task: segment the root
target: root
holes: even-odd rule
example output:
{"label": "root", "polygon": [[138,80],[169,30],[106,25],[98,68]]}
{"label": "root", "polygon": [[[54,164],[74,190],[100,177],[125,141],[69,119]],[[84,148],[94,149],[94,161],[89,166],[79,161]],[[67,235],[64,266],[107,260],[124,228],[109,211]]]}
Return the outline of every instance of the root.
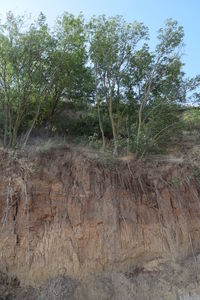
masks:
{"label": "root", "polygon": [[24,180],[24,186],[25,200],[25,204],[26,218],[26,222],[27,238],[27,255],[26,259],[28,266],[30,263],[30,224],[29,207],[29,201],[27,189],[27,184]]}
{"label": "root", "polygon": [[2,219],[2,227],[0,231],[0,235],[2,233],[7,222],[8,214],[10,208],[9,205],[9,201],[11,197],[12,193],[11,182],[11,178],[9,178],[8,188],[7,192],[6,201],[6,206],[4,215]]}

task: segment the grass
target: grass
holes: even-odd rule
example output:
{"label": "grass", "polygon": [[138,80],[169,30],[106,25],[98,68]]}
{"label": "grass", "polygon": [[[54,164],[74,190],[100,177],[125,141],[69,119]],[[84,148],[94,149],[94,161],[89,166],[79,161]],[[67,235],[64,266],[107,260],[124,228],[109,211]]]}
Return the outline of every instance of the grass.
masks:
{"label": "grass", "polygon": [[186,128],[186,129],[191,130],[196,129],[200,129],[200,110],[196,108],[195,108],[188,110],[184,112],[183,117],[184,124]]}

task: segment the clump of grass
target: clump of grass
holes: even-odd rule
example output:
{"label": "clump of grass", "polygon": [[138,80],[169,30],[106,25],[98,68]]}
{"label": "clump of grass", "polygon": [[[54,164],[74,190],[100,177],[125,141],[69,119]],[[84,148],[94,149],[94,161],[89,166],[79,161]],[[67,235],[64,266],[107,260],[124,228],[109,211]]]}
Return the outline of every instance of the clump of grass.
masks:
{"label": "clump of grass", "polygon": [[188,111],[184,112],[183,119],[185,127],[185,129],[190,130],[199,129],[200,127],[200,110],[196,108],[192,108],[194,109],[186,110]]}

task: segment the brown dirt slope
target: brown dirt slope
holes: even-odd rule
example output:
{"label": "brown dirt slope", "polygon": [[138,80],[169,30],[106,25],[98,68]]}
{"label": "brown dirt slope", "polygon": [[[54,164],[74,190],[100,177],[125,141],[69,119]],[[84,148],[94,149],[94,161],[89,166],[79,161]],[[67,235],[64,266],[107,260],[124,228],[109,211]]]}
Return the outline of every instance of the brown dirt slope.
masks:
{"label": "brown dirt slope", "polygon": [[[186,269],[182,265],[185,259],[191,257],[194,273],[198,265],[198,254],[200,250],[200,203],[199,199],[200,185],[198,168],[179,161],[154,161],[150,160],[146,162],[105,160],[89,155],[86,151],[65,146],[60,148],[54,148],[36,155],[32,154],[28,159],[25,154],[9,152],[1,150],[0,155],[0,217],[1,221],[0,236],[0,270],[9,276],[18,278],[23,286],[31,286],[40,290],[42,299],[64,299],[63,293],[68,293],[68,299],[159,299],[157,286],[154,286],[155,292],[154,298],[145,298],[139,283],[143,281],[147,290],[146,295],[153,290],[153,282],[161,280],[160,286],[166,283],[167,296],[171,287],[170,278]],[[126,287],[127,295],[119,297],[119,289],[120,283]],[[169,275],[165,274],[163,267],[169,266]],[[174,284],[173,297],[176,293],[178,283]],[[163,297],[161,299],[179,299]],[[193,282],[188,277],[187,282]],[[199,281],[196,274],[195,281]],[[60,292],[55,292],[57,287]],[[54,292],[58,294],[53,296]]]}

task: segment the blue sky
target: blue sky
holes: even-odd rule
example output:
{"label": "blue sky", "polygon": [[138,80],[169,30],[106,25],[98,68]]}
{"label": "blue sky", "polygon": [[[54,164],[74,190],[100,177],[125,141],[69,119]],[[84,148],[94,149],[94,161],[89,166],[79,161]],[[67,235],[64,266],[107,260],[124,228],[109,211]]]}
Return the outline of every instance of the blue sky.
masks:
{"label": "blue sky", "polygon": [[171,17],[176,20],[184,27],[185,35],[185,45],[184,53],[185,71],[188,76],[195,76],[196,74],[200,74],[200,0],[120,0],[68,0],[0,0],[0,16],[4,19],[7,11],[11,10],[17,14],[30,13],[34,16],[37,16],[41,10],[45,14],[50,25],[53,25],[55,19],[65,11],[72,13],[76,15],[81,11],[82,11],[87,19],[94,14],[99,15],[99,14],[114,15],[119,14],[124,16],[127,21],[132,21],[134,20],[141,21],[149,27],[151,40],[151,44],[156,42],[156,33],[158,29],[164,25],[164,20]]}

